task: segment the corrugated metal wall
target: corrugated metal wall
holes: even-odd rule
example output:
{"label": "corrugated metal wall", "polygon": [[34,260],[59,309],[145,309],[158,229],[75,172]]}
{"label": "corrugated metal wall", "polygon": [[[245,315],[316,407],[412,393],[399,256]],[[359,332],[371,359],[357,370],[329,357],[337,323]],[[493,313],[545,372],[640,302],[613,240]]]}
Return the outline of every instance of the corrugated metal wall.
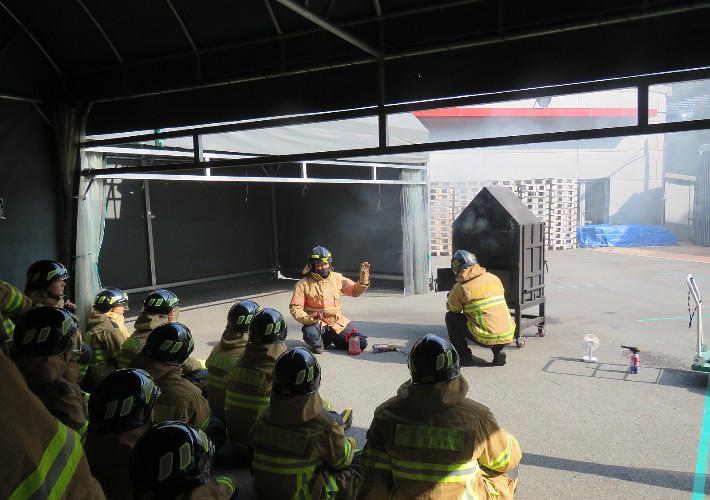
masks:
{"label": "corrugated metal wall", "polygon": [[696,179],[695,202],[695,216],[694,220],[695,230],[695,244],[699,246],[710,246],[710,147],[706,146],[701,150],[700,159],[698,165]]}

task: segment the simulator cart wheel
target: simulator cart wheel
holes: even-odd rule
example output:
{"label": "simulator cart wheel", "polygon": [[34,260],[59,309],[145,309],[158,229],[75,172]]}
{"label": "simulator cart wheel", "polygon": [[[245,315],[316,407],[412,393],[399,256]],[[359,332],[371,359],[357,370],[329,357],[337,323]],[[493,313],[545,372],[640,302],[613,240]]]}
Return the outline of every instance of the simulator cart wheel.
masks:
{"label": "simulator cart wheel", "polygon": [[518,348],[522,348],[525,346],[526,342],[524,338],[517,338],[515,343]]}
{"label": "simulator cart wheel", "polygon": [[545,337],[546,333],[544,326],[538,326],[538,333],[539,337]]}

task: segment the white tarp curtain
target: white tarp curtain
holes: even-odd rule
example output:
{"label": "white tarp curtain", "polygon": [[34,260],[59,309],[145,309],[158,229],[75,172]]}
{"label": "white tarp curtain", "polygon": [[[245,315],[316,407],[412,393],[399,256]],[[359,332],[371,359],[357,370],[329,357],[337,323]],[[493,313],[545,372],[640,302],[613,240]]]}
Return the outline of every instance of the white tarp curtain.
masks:
{"label": "white tarp curtain", "polygon": [[[90,180],[81,176],[79,188],[80,195],[86,194],[86,199],[78,199],[78,208],[76,254],[74,262],[77,314],[81,321],[82,332],[86,332],[86,323],[91,313],[94,299],[101,286],[98,271],[98,259],[104,232],[106,189],[105,181],[101,179],[95,179],[87,192]],[[103,155],[99,153],[84,152],[81,156],[81,163],[82,169],[90,168],[94,169],[103,168]]]}
{"label": "white tarp curtain", "polygon": [[[404,288],[405,294],[425,294],[428,290],[429,267],[428,263],[429,247],[428,206],[427,185],[404,185],[402,189],[402,218],[403,240]],[[401,180],[416,181],[426,181],[426,171],[420,170],[402,170]]]}
{"label": "white tarp curtain", "polygon": [[[217,151],[259,155],[281,155],[377,147],[379,139],[377,116],[353,119],[234,132],[203,135],[203,151]],[[410,113],[392,115],[388,116],[389,146],[428,143],[428,131],[416,117]],[[419,164],[426,163],[429,158],[429,153],[409,153],[380,157],[348,158],[353,161],[388,162]],[[192,136],[163,140],[163,146],[193,148]],[[166,132],[173,129],[164,129]]]}

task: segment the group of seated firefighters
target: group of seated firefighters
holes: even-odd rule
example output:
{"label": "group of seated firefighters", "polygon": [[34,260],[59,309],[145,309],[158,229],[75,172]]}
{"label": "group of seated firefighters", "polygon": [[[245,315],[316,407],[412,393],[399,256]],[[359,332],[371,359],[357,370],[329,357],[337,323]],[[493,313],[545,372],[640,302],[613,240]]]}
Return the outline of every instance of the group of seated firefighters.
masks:
{"label": "group of seated firefighters", "polygon": [[[97,292],[84,336],[80,333],[74,304],[64,298],[66,267],[45,259],[29,266],[24,293],[0,280],[1,353],[0,419],[5,427],[0,439],[3,452],[0,498],[106,499],[147,500],[228,499],[237,497],[239,487],[233,477],[214,475],[214,454],[229,440],[235,453],[251,468],[253,488],[259,499],[513,499],[521,450],[515,438],[499,426],[488,408],[466,397],[470,386],[460,372],[460,365],[504,365],[502,347],[511,342],[513,328],[499,280],[479,266],[471,252],[458,251],[451,260],[458,280],[447,301],[446,323],[451,341],[431,333],[415,341],[408,354],[409,379],[375,411],[363,449],[357,449],[354,438],[345,435],[353,420],[351,408],[338,412],[319,394],[322,372],[316,357],[326,347],[347,348],[353,325],[342,315],[341,296],[360,296],[370,285],[368,262],[362,263],[357,283],[334,271],[330,253],[320,246],[313,249],[289,305],[291,316],[302,325],[303,339],[309,347],[286,348],[287,323],[276,309],[262,308],[253,300],[240,300],[230,308],[224,333],[205,363],[190,357],[195,345],[190,329],[179,321],[180,303],[176,294],[160,288],[147,294],[131,335],[123,324],[129,297],[119,288],[105,288]],[[465,339],[493,349],[494,361],[487,364],[472,356]]]}

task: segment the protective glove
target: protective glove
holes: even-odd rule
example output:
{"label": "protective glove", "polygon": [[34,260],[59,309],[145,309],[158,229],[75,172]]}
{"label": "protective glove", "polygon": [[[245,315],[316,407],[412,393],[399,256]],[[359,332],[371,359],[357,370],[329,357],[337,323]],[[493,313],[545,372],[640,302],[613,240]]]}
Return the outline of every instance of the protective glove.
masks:
{"label": "protective glove", "polygon": [[361,284],[367,286],[370,284],[370,280],[369,273],[370,266],[369,262],[363,262],[360,267],[360,275],[359,280]]}

